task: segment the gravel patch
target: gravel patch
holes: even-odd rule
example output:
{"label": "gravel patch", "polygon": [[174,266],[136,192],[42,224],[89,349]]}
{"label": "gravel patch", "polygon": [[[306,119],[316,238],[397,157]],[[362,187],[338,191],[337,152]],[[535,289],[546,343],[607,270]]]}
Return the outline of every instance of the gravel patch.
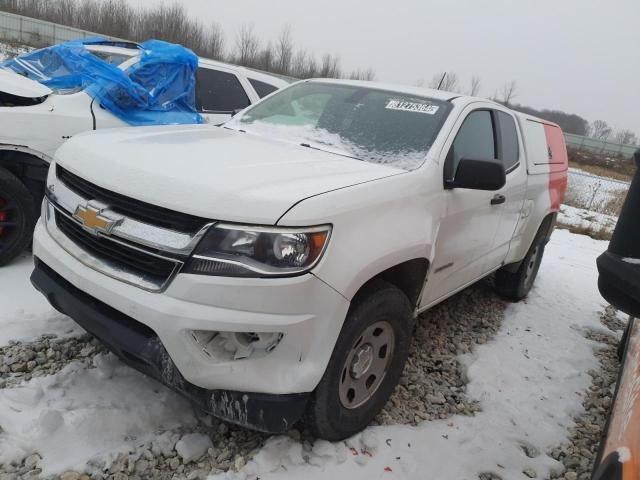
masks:
{"label": "gravel patch", "polygon": [[[71,471],[49,478],[65,480],[138,480],[142,479],[177,480],[194,480],[205,479],[208,475],[223,472],[240,470],[261,448],[268,435],[255,432],[221,422],[209,416],[201,416],[197,427],[192,430],[159,432],[152,442],[136,446],[126,453],[120,454],[110,465],[99,459],[90,459],[84,471]],[[0,465],[0,480],[16,480],[41,478],[39,464],[40,458],[39,454],[32,454],[18,464]],[[193,457],[197,449],[185,449],[179,445],[192,440],[195,434],[211,439],[204,453],[200,452]],[[300,434],[294,431],[292,435]]]}
{"label": "gravel patch", "polygon": [[[505,305],[494,292],[490,281],[484,281],[464,291],[419,317],[408,362],[400,382],[387,406],[376,419],[376,423],[384,425],[399,424],[415,424],[424,420],[442,419],[456,414],[471,415],[480,410],[478,403],[467,398],[465,392],[467,380],[465,369],[457,360],[458,354],[469,353],[475,345],[486,343],[497,331],[504,317]],[[260,449],[270,436],[243,429],[197,412],[199,420],[196,428],[159,432],[151,443],[138,445],[109,464],[97,459],[90,460],[84,472],[66,472],[58,478],[65,480],[111,479],[117,480],[155,479],[198,480],[219,472],[240,470]],[[91,369],[92,356],[105,350],[98,341],[87,336],[78,339],[60,340],[44,337],[35,342],[9,345],[0,349],[0,381],[8,388],[34,376],[54,374],[74,359],[82,361]],[[40,477],[39,456],[34,454],[15,465],[0,465],[0,480],[11,480]],[[308,432],[293,429],[288,434],[301,442],[303,451],[311,454],[315,440]]]}
{"label": "gravel patch", "polygon": [[[378,424],[414,424],[424,420],[442,419],[456,414],[471,415],[480,410],[478,403],[466,397],[466,370],[457,360],[458,354],[471,352],[475,345],[486,343],[497,332],[504,317],[505,304],[493,293],[491,282],[486,281],[470,288],[422,315],[418,321],[409,359],[401,380],[389,403],[376,419]],[[195,428],[158,433],[152,442],[136,446],[109,464],[97,459],[89,460],[85,472],[66,472],[57,478],[65,480],[134,480],[138,479],[197,480],[219,472],[240,470],[259,450],[269,436],[224,423],[214,418],[197,413],[200,420]],[[576,424],[570,431],[570,441],[547,452],[564,465],[565,472],[552,475],[552,479],[577,480],[589,479],[611,404],[619,366],[616,351],[620,334],[599,332],[586,332],[586,337],[602,346],[596,354],[601,368],[588,372],[594,380],[583,402],[585,412],[576,419]],[[73,360],[85,361],[89,369],[93,355],[105,350],[97,341],[87,337],[65,340],[43,337],[35,342],[0,347],[0,382],[0,386],[9,387],[34,376],[53,374]],[[40,478],[39,456],[34,453],[16,465],[0,465],[0,480]],[[615,308],[607,308],[602,317],[602,323],[610,329],[618,331],[624,328],[624,323]],[[306,431],[291,430],[289,435],[302,443],[303,452],[312,452],[315,439]],[[487,472],[478,477],[484,480],[501,480],[495,473]],[[528,452],[526,444],[523,448],[526,455],[535,456],[540,452]],[[535,471],[522,473],[535,479]]]}
{"label": "gravel patch", "polygon": [[[592,378],[592,384],[587,392],[583,404],[585,412],[575,419],[575,424],[569,431],[569,442],[552,449],[548,454],[553,458],[561,462],[565,466],[565,471],[551,476],[551,479],[578,480],[586,480],[590,479],[606,422],[612,405],[614,392],[620,366],[617,354],[619,335],[596,332],[588,332],[584,335],[589,339],[603,346],[595,353],[600,363],[599,369],[587,372]],[[602,323],[614,332],[624,329],[624,324],[621,320],[616,309],[610,306],[605,309],[601,319]]]}
{"label": "gravel patch", "polygon": [[628,322],[620,317],[625,315],[622,314],[613,306],[610,305],[605,308],[605,311],[602,316],[601,322],[610,330],[614,332],[623,332],[625,329]]}
{"label": "gravel patch", "polygon": [[76,338],[59,340],[53,335],[45,335],[33,342],[24,343],[12,342],[9,346],[0,347],[0,388],[9,388],[35,377],[55,374],[73,361],[81,361],[88,367],[92,365],[93,357],[98,353],[107,351],[98,340],[88,335]]}
{"label": "gravel patch", "polygon": [[455,414],[472,415],[481,409],[476,401],[468,399],[465,394],[467,381],[465,369],[457,360],[458,355],[470,352],[475,345],[486,343],[498,330],[504,317],[505,303],[494,293],[492,283],[487,280],[471,287],[421,315],[418,320],[408,361],[399,384],[386,407],[376,419],[378,424],[386,425],[397,424],[414,424],[426,420],[444,419]]}

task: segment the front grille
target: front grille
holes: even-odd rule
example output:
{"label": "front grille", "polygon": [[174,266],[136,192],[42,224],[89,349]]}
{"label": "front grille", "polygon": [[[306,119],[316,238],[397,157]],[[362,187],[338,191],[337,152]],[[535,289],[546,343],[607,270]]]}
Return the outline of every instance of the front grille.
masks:
{"label": "front grille", "polygon": [[135,274],[142,275],[150,280],[162,284],[171,276],[178,263],[157,257],[104,238],[95,236],[86,231],[73,220],[56,211],[55,215],[56,225],[61,232],[82,249],[99,259],[121,266]]}
{"label": "front grille", "polygon": [[68,171],[57,164],[56,171],[57,177],[69,188],[87,200],[95,200],[105,203],[114,211],[126,216],[151,225],[187,233],[196,233],[211,221],[207,219],[175,211],[157,206],[110,191],[89,182]]}

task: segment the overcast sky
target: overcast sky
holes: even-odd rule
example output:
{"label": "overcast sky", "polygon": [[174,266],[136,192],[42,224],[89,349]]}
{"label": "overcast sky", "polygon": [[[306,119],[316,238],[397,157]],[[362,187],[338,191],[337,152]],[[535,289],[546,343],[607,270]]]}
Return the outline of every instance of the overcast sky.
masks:
{"label": "overcast sky", "polygon": [[[181,0],[189,12],[205,23],[216,21],[224,27],[229,47],[242,23],[253,23],[256,34],[265,39],[275,38],[285,23],[291,24],[296,45],[319,55],[326,53],[339,54],[344,70],[373,67],[379,81],[414,84],[422,78],[427,84],[436,71],[456,71],[465,85],[474,73],[481,77],[481,96],[491,96],[507,81],[515,79],[519,87],[516,102],[539,108],[552,108],[578,114],[590,121],[603,118],[616,128],[630,128],[640,136],[640,0],[388,0],[384,1],[324,0],[311,2],[307,0]],[[163,0],[129,0],[133,5],[151,6]]]}

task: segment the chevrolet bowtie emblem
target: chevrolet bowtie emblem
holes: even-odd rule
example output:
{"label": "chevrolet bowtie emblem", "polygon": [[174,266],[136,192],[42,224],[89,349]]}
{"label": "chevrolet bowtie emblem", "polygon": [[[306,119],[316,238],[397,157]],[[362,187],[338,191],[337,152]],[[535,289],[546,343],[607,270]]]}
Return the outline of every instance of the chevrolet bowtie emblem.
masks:
{"label": "chevrolet bowtie emblem", "polygon": [[101,234],[110,234],[113,228],[121,222],[121,219],[112,219],[102,214],[104,208],[97,208],[89,203],[86,205],[78,205],[74,214],[73,217],[83,225],[84,229],[95,235]]}

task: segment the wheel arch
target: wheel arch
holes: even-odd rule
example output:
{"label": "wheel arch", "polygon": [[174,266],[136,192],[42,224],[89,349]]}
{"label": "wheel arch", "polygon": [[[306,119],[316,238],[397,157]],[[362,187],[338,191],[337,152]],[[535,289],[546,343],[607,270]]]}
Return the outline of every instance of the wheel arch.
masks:
{"label": "wheel arch", "polygon": [[428,259],[424,258],[416,258],[400,263],[381,271],[366,281],[356,292],[352,300],[352,305],[356,305],[359,301],[367,295],[372,287],[380,280],[384,281],[395,286],[405,294],[409,300],[411,306],[415,309],[419,302],[426,279],[430,263]]}
{"label": "wheel arch", "polygon": [[[542,220],[536,230],[536,233],[532,237],[531,241],[524,252],[524,257],[536,240],[541,234],[543,237],[543,241],[545,245],[549,242],[551,235],[555,227],[558,212],[554,211],[550,211]],[[504,269],[514,274],[519,268],[524,258],[518,261],[504,265]]]}
{"label": "wheel arch", "polygon": [[20,180],[30,192],[38,205],[44,194],[44,188],[51,159],[46,155],[26,147],[6,145],[0,145],[0,167],[10,172]]}

